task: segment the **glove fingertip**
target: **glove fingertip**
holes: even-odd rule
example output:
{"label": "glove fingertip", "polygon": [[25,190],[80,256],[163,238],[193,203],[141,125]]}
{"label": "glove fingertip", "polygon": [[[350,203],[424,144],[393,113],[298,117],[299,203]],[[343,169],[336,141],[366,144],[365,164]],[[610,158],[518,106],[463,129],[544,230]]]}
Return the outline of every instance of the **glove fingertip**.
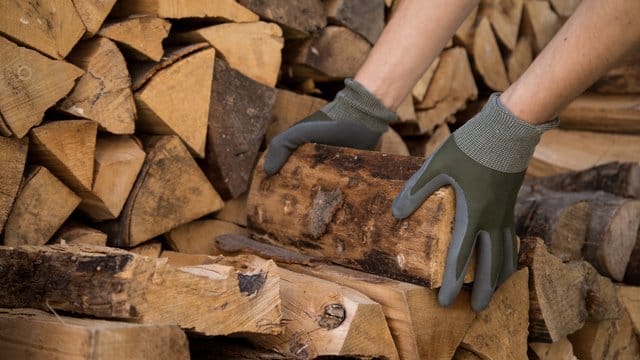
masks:
{"label": "glove fingertip", "polygon": [[491,294],[488,295],[472,297],[471,305],[472,309],[476,312],[480,312],[484,310],[489,304],[491,299]]}
{"label": "glove fingertip", "polygon": [[448,286],[445,284],[443,284],[438,293],[438,301],[441,306],[446,307],[452,305],[455,301],[457,297],[458,293],[458,291],[456,291],[454,287]]}

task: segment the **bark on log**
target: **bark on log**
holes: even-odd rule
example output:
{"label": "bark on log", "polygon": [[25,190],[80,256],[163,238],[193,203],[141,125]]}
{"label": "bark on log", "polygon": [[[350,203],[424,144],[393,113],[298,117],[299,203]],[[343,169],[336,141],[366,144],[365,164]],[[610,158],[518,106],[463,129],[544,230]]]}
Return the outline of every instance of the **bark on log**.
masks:
{"label": "bark on log", "polygon": [[592,95],[583,95],[577,98],[566,107],[559,115],[560,123],[563,128],[582,130],[598,131],[622,133],[640,133],[640,95]]}
{"label": "bark on log", "polygon": [[21,184],[27,156],[29,143],[27,138],[21,140],[13,138],[0,137],[0,187],[2,190],[0,193],[0,234],[2,232],[19,190]]}
{"label": "bark on log", "polygon": [[374,44],[385,26],[385,6],[383,0],[330,0],[324,2],[329,24],[337,24],[346,27],[365,38],[369,43]]}
{"label": "bark on log", "polygon": [[272,0],[268,1],[256,0],[238,0],[239,3],[245,6],[265,19],[276,23],[283,27],[285,37],[290,38],[305,38],[319,34],[326,25],[326,17],[323,5],[321,0],[300,0],[292,2],[288,0]]}
{"label": "bark on log", "polygon": [[122,45],[134,58],[144,61],[152,61],[157,62],[161,60],[164,52],[162,42],[169,34],[171,23],[161,18],[154,16],[135,16],[106,24],[101,28],[99,34],[112,40]]}
{"label": "bark on log", "polygon": [[561,20],[556,13],[552,10],[548,1],[540,0],[531,0],[524,3],[524,14],[523,27],[525,35],[530,36],[533,41],[535,54],[538,54],[546,45],[557,32],[561,26]]}

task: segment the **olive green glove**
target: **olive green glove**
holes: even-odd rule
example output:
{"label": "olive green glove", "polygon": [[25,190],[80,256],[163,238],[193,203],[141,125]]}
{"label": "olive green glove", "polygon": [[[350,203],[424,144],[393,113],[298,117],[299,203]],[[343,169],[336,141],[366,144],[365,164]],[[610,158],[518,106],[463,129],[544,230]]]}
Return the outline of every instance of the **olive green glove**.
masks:
{"label": "olive green glove", "polygon": [[452,239],[448,252],[443,282],[439,294],[439,303],[444,306],[452,304],[460,291],[473,250],[476,246],[477,262],[472,293],[472,308],[479,312],[488,305],[496,287],[508,278],[516,269],[517,253],[516,237],[514,227],[514,207],[518,191],[521,185],[530,159],[543,131],[555,127],[556,121],[540,125],[533,125],[520,120],[502,106],[497,93],[492,95],[482,111],[451,135],[448,139],[407,182],[392,206],[393,215],[399,219],[406,218],[416,210],[430,194],[445,185],[451,185],[455,189],[456,203],[456,213]]}
{"label": "olive green glove", "polygon": [[376,146],[382,134],[387,131],[388,127],[387,123],[396,119],[396,114],[387,108],[372,94],[363,86],[354,80],[345,79],[345,88],[338,93],[333,101],[274,138],[269,145],[264,165],[265,172],[269,175],[276,174],[297,147],[305,143],[319,143],[329,145],[371,150]]}

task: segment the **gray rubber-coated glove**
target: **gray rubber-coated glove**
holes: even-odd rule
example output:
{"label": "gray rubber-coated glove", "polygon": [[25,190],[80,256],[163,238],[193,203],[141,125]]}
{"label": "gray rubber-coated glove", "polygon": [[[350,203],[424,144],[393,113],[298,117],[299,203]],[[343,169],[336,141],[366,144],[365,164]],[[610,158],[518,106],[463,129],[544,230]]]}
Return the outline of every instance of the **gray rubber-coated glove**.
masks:
{"label": "gray rubber-coated glove", "polygon": [[451,135],[407,182],[392,206],[393,215],[399,219],[406,218],[416,210],[430,194],[447,184],[455,188],[456,212],[452,240],[448,251],[443,282],[439,292],[439,303],[444,306],[452,305],[460,291],[473,249],[477,249],[477,263],[472,293],[472,308],[479,312],[488,305],[496,288],[516,270],[517,248],[514,226],[514,207],[518,191],[522,183],[530,159],[543,131],[555,127],[556,121],[538,125],[532,125],[519,119],[502,106],[497,93],[492,95],[482,111]]}
{"label": "gray rubber-coated glove", "polygon": [[297,147],[305,143],[319,143],[329,145],[371,150],[375,148],[382,134],[387,131],[389,122],[396,118],[396,114],[384,106],[378,99],[359,83],[351,79],[345,79],[345,88],[338,93],[333,101],[271,140],[263,168],[268,175],[276,174]]}

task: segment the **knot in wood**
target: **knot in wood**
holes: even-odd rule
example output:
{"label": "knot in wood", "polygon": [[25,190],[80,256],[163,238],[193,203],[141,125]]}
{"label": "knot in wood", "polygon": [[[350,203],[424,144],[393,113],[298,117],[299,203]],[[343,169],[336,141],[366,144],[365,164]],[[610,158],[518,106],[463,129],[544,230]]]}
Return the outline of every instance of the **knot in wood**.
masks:
{"label": "knot in wood", "polygon": [[346,310],[342,304],[336,304],[330,304],[325,307],[323,313],[318,321],[318,325],[329,330],[336,328],[342,324],[346,317]]}

